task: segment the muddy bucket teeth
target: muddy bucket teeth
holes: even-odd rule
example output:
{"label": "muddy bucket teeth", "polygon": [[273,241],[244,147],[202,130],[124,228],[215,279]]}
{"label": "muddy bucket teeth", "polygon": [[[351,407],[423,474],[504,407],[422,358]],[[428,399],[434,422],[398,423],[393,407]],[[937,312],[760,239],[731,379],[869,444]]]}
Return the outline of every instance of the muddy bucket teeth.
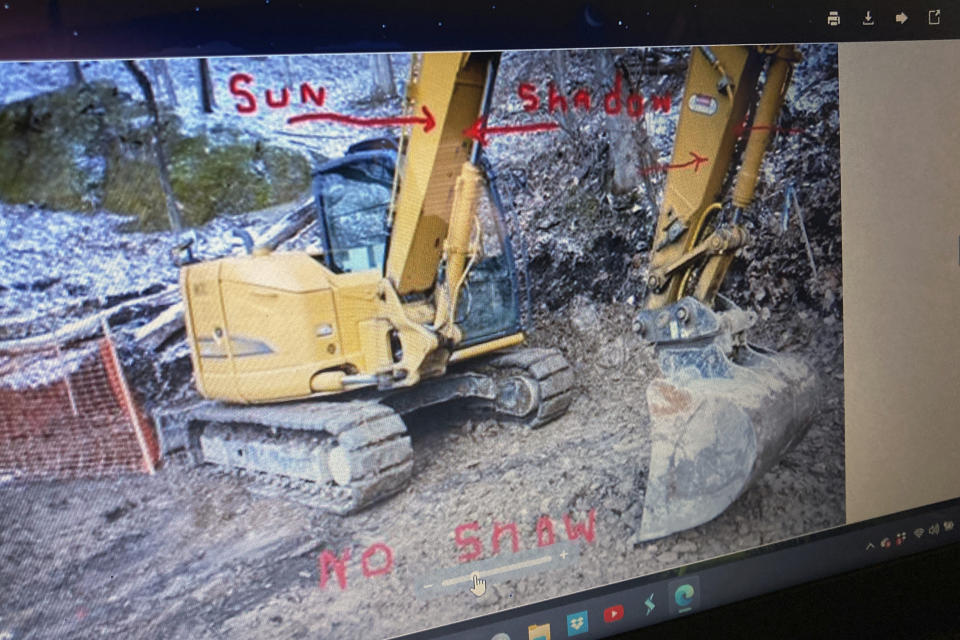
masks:
{"label": "muddy bucket teeth", "polygon": [[[647,399],[651,420],[651,454],[639,538],[645,542],[703,524],[719,515],[803,438],[819,406],[819,383],[815,372],[799,358],[744,345],[730,351],[730,333],[721,330],[710,336],[699,335],[692,345],[679,341],[658,346],[658,358],[662,375],[648,386]],[[723,321],[712,326],[723,327]]]}

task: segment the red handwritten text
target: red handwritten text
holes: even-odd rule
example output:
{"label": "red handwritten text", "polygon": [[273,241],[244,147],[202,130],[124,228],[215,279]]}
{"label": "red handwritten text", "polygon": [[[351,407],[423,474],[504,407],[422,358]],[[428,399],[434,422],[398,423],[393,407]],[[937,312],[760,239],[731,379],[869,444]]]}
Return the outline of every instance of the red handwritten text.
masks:
{"label": "red handwritten text", "polygon": [[490,127],[486,126],[486,116],[480,116],[471,127],[463,131],[464,136],[475,140],[483,146],[488,145],[488,136],[495,135],[523,133],[537,132],[554,130],[559,128],[559,124],[555,122],[529,123],[530,124],[500,126]]}
{"label": "red handwritten text", "polygon": [[363,117],[327,112],[302,114],[290,117],[287,122],[291,125],[311,121],[331,121],[358,126],[376,127],[391,126],[402,126],[418,124],[423,124],[423,132],[428,132],[434,128],[436,124],[435,118],[426,105],[422,105],[421,110],[424,116],[370,117]]}
{"label": "red handwritten text", "polygon": [[736,126],[734,130],[737,137],[741,137],[745,133],[749,131],[761,131],[765,130],[788,135],[795,135],[804,133],[806,131],[801,128],[787,128],[768,125],[760,125],[748,126],[745,120]]}
{"label": "red handwritten text", "polygon": [[[228,79],[229,91],[237,101],[235,105],[238,113],[246,115],[257,113],[258,108],[257,96],[252,89],[255,83],[255,77],[243,72],[234,74]],[[304,81],[299,88],[300,104],[311,104],[317,106],[323,106],[326,92],[324,87],[315,87]],[[289,88],[283,87],[278,98],[273,89],[268,88],[264,93],[265,104],[272,109],[279,109],[286,108],[291,103],[291,92]]]}
{"label": "red handwritten text", "polygon": [[[600,102],[608,115],[617,115],[624,113],[631,118],[638,119],[648,110],[654,112],[669,113],[672,106],[672,97],[670,92],[661,95],[653,94],[648,101],[642,93],[631,91],[624,97],[623,76],[618,72],[615,77],[614,84],[610,91],[604,94]],[[551,82],[547,85],[546,108],[548,113],[575,111],[589,112],[594,104],[593,95],[588,88],[579,88],[568,98]],[[521,100],[523,109],[530,113],[537,112],[544,102],[535,84],[526,82],[518,85],[517,94]]]}
{"label": "red handwritten text", "polygon": [[[455,544],[466,551],[457,558],[462,562],[469,562],[477,559],[484,555],[484,543],[480,535],[481,528],[478,522],[460,524],[455,530]],[[595,524],[596,509],[591,509],[587,515],[586,521],[575,521],[571,514],[564,514],[562,518],[567,541],[582,539],[588,543],[593,543],[596,537]],[[516,523],[505,523],[495,522],[490,539],[491,556],[496,556],[502,551],[505,536],[509,536],[511,552],[518,552],[521,547]],[[541,547],[553,545],[557,539],[554,522],[548,515],[542,515],[537,521],[535,528],[536,546]]]}
{"label": "red handwritten text", "polygon": [[698,172],[701,165],[707,163],[709,159],[696,153],[691,150],[690,154],[694,158],[688,162],[663,165],[656,165],[645,167],[641,167],[639,170],[642,175],[648,175],[653,173],[664,172],[673,170],[684,169],[692,166],[695,173]]}
{"label": "red handwritten text", "polygon": [[[322,590],[334,583],[342,590],[347,590],[351,574],[360,574],[365,580],[392,573],[395,565],[394,550],[387,543],[377,542],[369,545],[361,552],[349,545],[340,549],[324,549],[317,558],[317,570],[319,574],[319,586]],[[521,529],[515,522],[494,521],[488,538],[477,521],[461,524],[454,529],[455,544],[461,552],[457,559],[461,562],[469,562],[485,556],[485,540],[489,540],[490,557],[503,553],[515,553],[523,549]],[[535,547],[543,547],[555,544],[561,534],[569,541],[582,540],[590,545],[596,541],[596,509],[590,509],[585,518],[566,513],[556,522],[548,515],[541,515],[535,523]],[[532,539],[528,544],[531,548],[534,544]],[[356,567],[359,556],[359,573]]]}
{"label": "red handwritten text", "polygon": [[[320,577],[319,585],[321,589],[325,589],[331,578],[335,578],[340,590],[346,590],[348,585],[348,568],[351,558],[351,548],[346,547],[338,554],[328,549],[323,550],[317,560],[317,566]],[[394,563],[394,556],[392,548],[384,543],[377,542],[368,546],[361,555],[361,567],[362,575],[366,578],[387,574],[392,571]]]}

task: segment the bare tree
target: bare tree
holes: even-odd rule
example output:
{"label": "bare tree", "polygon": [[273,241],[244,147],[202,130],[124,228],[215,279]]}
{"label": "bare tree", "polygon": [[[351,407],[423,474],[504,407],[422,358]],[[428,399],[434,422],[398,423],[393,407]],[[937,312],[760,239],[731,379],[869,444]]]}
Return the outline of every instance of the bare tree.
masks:
{"label": "bare tree", "polygon": [[149,65],[154,78],[157,85],[163,88],[166,95],[167,101],[171,106],[177,106],[178,104],[175,88],[166,60],[160,59],[158,60],[150,60]]}
{"label": "bare tree", "polygon": [[[615,194],[623,194],[635,189],[641,182],[641,149],[635,138],[636,130],[642,125],[639,118],[629,117],[625,103],[630,89],[623,80],[623,74],[616,62],[616,52],[599,50],[597,54],[599,58],[596,68],[598,73],[596,85],[602,87],[606,86],[611,87],[611,92],[617,92],[619,104],[611,103],[611,106],[619,106],[618,113],[606,115],[605,126],[610,147],[613,173],[610,189]],[[603,94],[605,101],[607,93]]]}
{"label": "bare tree", "polygon": [[371,68],[373,79],[373,90],[371,94],[371,101],[385,101],[397,97],[397,95],[391,61],[388,54],[376,54],[371,56]]}
{"label": "bare tree", "polygon": [[125,60],[124,63],[139,85],[143,94],[153,121],[153,131],[154,137],[153,144],[158,173],[165,199],[168,217],[171,227],[175,231],[181,231],[183,227],[182,218],[179,208],[174,196],[162,143],[163,139],[159,111],[152,86],[148,77],[140,67],[132,60]]}
{"label": "bare tree", "polygon": [[[568,91],[567,69],[570,64],[570,51],[556,49],[549,52],[549,60],[550,74],[554,81],[554,89],[563,95]],[[572,112],[574,106],[570,104],[556,112],[553,117],[557,119],[563,130],[575,140],[578,144],[582,144],[582,137]]]}
{"label": "bare tree", "polygon": [[285,86],[293,91],[294,86],[294,76],[291,61],[292,56],[287,55],[283,57],[284,67],[284,74]]}
{"label": "bare tree", "polygon": [[79,61],[72,61],[67,63],[69,68],[71,84],[86,84]]}
{"label": "bare tree", "polygon": [[198,64],[200,83],[199,82],[200,99],[203,111],[206,113],[212,113],[216,106],[213,84],[210,71],[209,60],[206,58],[198,58]]}

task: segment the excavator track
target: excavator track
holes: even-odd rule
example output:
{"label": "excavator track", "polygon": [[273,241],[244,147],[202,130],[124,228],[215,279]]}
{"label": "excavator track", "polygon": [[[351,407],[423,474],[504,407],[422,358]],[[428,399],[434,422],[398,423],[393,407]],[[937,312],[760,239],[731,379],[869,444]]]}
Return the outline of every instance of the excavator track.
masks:
{"label": "excavator track", "polygon": [[557,349],[527,348],[498,355],[457,372],[424,381],[414,388],[382,394],[372,390],[349,401],[305,401],[268,405],[232,405],[204,401],[177,418],[187,422],[191,448],[198,454],[199,460],[239,474],[251,476],[254,492],[288,495],[301,502],[340,515],[352,513],[402,490],[413,474],[413,448],[402,416],[430,406],[463,400],[491,411],[500,419],[536,429],[566,412],[574,397],[574,374],[568,362]]}
{"label": "excavator track", "polygon": [[265,475],[289,488],[300,489],[298,498],[327,511],[339,514],[351,513],[401,490],[411,478],[413,465],[413,448],[404,423],[395,411],[374,401],[353,401],[349,402],[301,402],[264,406],[235,406],[213,403],[199,405],[190,411],[192,439],[204,462],[257,475]]}
{"label": "excavator track", "polygon": [[497,356],[488,363],[495,371],[494,375],[499,381],[499,393],[495,403],[498,416],[518,421],[531,428],[537,428],[564,414],[568,409],[574,398],[575,377],[572,368],[559,350],[551,348],[527,348]]}

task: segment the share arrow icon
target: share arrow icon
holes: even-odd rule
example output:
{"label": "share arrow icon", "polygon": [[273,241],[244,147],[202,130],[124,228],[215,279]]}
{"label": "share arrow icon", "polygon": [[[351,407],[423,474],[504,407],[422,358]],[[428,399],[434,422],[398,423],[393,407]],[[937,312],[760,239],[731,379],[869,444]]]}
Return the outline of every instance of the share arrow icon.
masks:
{"label": "share arrow icon", "polygon": [[655,606],[653,601],[654,595],[652,592],[649,597],[645,601],[644,603],[647,608],[645,615],[648,616],[654,610]]}

